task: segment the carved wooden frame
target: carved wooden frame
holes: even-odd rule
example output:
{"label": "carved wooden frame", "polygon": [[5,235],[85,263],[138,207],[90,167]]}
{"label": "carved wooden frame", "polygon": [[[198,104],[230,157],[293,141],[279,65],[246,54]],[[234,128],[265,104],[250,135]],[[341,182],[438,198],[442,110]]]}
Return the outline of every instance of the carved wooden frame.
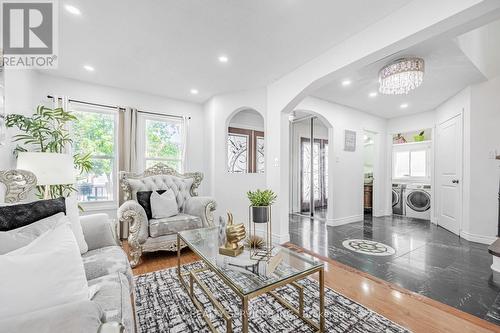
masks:
{"label": "carved wooden frame", "polygon": [[34,189],[37,183],[36,176],[32,172],[24,170],[7,170],[3,171],[0,171],[0,182],[4,184],[6,188],[4,201],[7,203],[14,203],[22,201],[27,199],[28,194]]}

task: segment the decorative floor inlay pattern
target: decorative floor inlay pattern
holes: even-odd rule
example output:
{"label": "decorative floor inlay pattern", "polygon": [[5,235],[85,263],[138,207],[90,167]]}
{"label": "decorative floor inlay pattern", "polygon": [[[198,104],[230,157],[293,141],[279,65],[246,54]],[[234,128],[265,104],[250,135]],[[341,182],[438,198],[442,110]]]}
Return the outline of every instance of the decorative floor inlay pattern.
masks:
{"label": "decorative floor inlay pattern", "polygon": [[[178,279],[176,268],[171,268],[142,275],[135,277],[136,306],[138,333],[169,332],[209,332],[202,315],[192,303],[185,290]],[[384,317],[368,309],[348,298],[330,289],[325,287],[325,300],[326,332],[366,332],[405,333],[410,332]],[[312,328],[291,312],[283,307],[271,296],[264,294],[250,302],[250,311],[249,332],[313,332]],[[241,301],[234,292],[221,281],[214,273],[207,271],[198,275],[233,318],[233,332],[241,332],[240,308]],[[298,282],[305,288],[304,309],[306,316],[316,321],[318,316],[318,282],[308,278]],[[203,292],[196,285],[195,290],[196,296],[203,306],[207,315],[214,319],[217,330],[225,333],[225,325],[219,314],[214,308]],[[277,293],[298,308],[298,294],[293,287],[286,286],[276,289]],[[200,261],[183,266],[189,270],[204,267]]]}
{"label": "decorative floor inlay pattern", "polygon": [[395,254],[395,250],[391,247],[385,244],[379,242],[361,239],[349,239],[342,242],[343,246],[348,249],[360,253],[376,256],[389,256]]}

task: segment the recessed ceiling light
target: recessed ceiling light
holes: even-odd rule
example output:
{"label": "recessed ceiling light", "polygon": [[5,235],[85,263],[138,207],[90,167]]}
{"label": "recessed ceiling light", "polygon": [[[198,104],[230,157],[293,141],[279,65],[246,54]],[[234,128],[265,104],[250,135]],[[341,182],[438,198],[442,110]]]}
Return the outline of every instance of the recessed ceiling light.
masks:
{"label": "recessed ceiling light", "polygon": [[70,13],[74,15],[81,15],[81,11],[77,7],[70,5],[65,5],[65,9]]}
{"label": "recessed ceiling light", "polygon": [[348,86],[352,83],[349,79],[345,79],[347,80],[344,80],[341,82],[342,86]]}
{"label": "recessed ceiling light", "polygon": [[218,57],[219,62],[223,63],[227,63],[229,60],[229,59],[226,55],[222,55]]}
{"label": "recessed ceiling light", "polygon": [[190,92],[191,94],[196,95],[200,92],[196,89],[191,89]]}
{"label": "recessed ceiling light", "polygon": [[88,71],[91,72],[95,71],[95,68],[89,65],[84,65],[83,68]]}
{"label": "recessed ceiling light", "polygon": [[400,105],[400,108],[404,109],[408,107],[409,105],[406,103],[404,103]]}
{"label": "recessed ceiling light", "polygon": [[369,97],[373,97],[372,98],[377,96],[379,94],[376,92],[370,92],[369,95]]}

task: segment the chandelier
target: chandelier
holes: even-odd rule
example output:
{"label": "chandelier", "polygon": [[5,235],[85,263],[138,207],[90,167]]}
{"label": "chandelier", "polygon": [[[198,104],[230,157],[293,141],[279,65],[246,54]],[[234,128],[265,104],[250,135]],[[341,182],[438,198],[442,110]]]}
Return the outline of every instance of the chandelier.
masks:
{"label": "chandelier", "polygon": [[385,94],[398,95],[405,94],[421,85],[423,81],[424,71],[424,60],[420,58],[412,57],[410,58],[402,58],[397,60],[382,68],[379,73],[379,89],[380,93]]}

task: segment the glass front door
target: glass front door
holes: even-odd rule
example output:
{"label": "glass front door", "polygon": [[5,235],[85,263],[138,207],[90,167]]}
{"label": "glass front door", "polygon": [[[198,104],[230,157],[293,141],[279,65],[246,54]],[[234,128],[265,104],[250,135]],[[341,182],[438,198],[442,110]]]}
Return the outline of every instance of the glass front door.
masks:
{"label": "glass front door", "polygon": [[310,139],[302,137],[301,140],[301,197],[301,212],[310,212],[310,206],[311,194],[315,209],[316,208],[327,207],[328,179],[328,140],[319,139],[315,139],[312,148],[312,155],[311,152],[311,148]]}

